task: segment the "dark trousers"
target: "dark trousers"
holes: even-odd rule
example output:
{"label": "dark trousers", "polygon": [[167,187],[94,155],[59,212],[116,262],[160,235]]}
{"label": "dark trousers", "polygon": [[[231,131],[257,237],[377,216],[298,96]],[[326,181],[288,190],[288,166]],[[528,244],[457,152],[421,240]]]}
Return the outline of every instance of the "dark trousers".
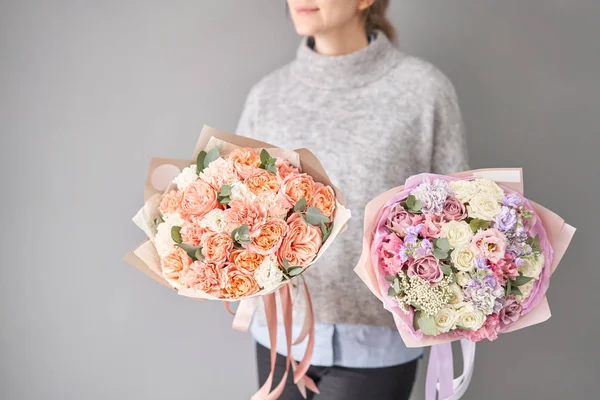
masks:
{"label": "dark trousers", "polygon": [[[310,366],[307,375],[314,380],[320,391],[320,396],[307,390],[308,399],[331,400],[408,400],[415,380],[417,365],[417,360],[405,364],[383,368],[360,368],[326,367]],[[259,386],[264,383],[270,372],[270,350],[261,345],[256,345]],[[286,385],[280,400],[301,400],[302,397],[293,381],[291,367]],[[273,387],[278,384],[285,370],[286,358],[278,354]]]}

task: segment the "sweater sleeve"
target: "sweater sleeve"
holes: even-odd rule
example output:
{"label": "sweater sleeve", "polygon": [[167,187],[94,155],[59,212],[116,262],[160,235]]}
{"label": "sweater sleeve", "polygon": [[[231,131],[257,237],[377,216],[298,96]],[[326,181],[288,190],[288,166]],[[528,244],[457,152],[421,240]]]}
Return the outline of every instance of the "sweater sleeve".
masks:
{"label": "sweater sleeve", "polygon": [[254,85],[251,89],[249,93],[246,98],[245,102],[236,130],[236,134],[245,136],[249,137],[253,137],[256,122],[259,108],[258,105],[259,101],[258,90],[258,85]]}
{"label": "sweater sleeve", "polygon": [[445,76],[441,76],[436,85],[434,107],[433,133],[432,166],[432,172],[444,175],[462,171],[469,170],[466,139],[461,113],[456,93],[452,84]]}

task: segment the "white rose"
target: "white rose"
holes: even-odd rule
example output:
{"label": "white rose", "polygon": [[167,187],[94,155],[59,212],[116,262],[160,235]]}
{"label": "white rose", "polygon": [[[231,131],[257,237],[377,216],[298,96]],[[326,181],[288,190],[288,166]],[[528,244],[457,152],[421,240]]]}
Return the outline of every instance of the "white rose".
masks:
{"label": "white rose", "polygon": [[183,169],[183,170],[173,181],[177,186],[179,190],[184,190],[198,179],[196,166],[195,164],[190,166]]}
{"label": "white rose", "polygon": [[200,221],[199,225],[212,231],[219,233],[228,231],[228,224],[225,219],[225,212],[220,209],[215,209],[206,214],[204,218]]}
{"label": "white rose", "polygon": [[258,268],[254,271],[254,276],[259,286],[268,291],[276,288],[284,278],[283,271],[279,267],[277,260],[274,257],[270,256],[265,258]]}
{"label": "white rose", "polygon": [[469,217],[476,218],[487,221],[494,221],[496,217],[502,210],[500,203],[491,195],[486,193],[480,193],[475,196],[471,200],[467,208]]}
{"label": "white rose", "polygon": [[451,259],[454,265],[457,270],[467,272],[471,272],[475,267],[474,260],[475,262],[475,254],[471,251],[469,247],[463,247],[454,249],[451,254]]}
{"label": "white rose", "polygon": [[466,181],[463,180],[459,181],[454,181],[449,183],[457,199],[463,203],[468,203],[473,197],[479,193],[479,189],[477,185],[472,181]]}
{"label": "white rose", "polygon": [[538,280],[544,266],[545,260],[543,254],[540,254],[539,257],[523,257],[524,263],[519,269],[519,270],[524,276],[531,277]]}
{"label": "white rose", "polygon": [[516,298],[518,301],[522,301],[530,296],[534,286],[536,280],[531,280],[523,285],[519,286],[519,290],[520,290],[522,294],[521,295],[517,295]]}
{"label": "white rose", "polygon": [[473,232],[469,225],[464,221],[450,221],[442,226],[441,231],[441,236],[448,239],[452,248],[467,246],[470,242],[473,236]]}
{"label": "white rose", "polygon": [[456,325],[457,318],[457,314],[455,310],[451,308],[445,308],[438,312],[438,313],[434,318],[436,328],[439,333],[446,333],[451,330],[455,329]]}
{"label": "white rose", "polygon": [[154,239],[154,244],[159,255],[159,256],[163,257],[167,255],[172,251],[175,244],[172,238],[171,231],[174,226],[182,226],[184,222],[183,218],[176,213],[165,216],[165,221],[159,224],[157,228],[157,233]]}
{"label": "white rose", "polygon": [[454,283],[449,286],[449,289],[452,297],[451,298],[449,302],[451,304],[457,304],[462,303],[464,298],[463,295],[463,290],[458,284]]}
{"label": "white rose", "polygon": [[466,303],[457,309],[457,326],[464,329],[475,331],[482,327],[485,322],[486,318],[482,311],[474,308],[471,304]]}
{"label": "white rose", "polygon": [[232,185],[230,200],[246,200],[253,201],[256,197],[244,183],[240,182],[237,182]]}
{"label": "white rose", "polygon": [[472,279],[469,273],[468,273],[464,271],[459,271],[456,275],[456,281],[458,285],[462,287],[466,287],[468,285],[468,281]]}
{"label": "white rose", "polygon": [[476,179],[474,182],[479,189],[480,193],[484,193],[489,195],[499,202],[501,202],[505,195],[504,191],[494,181],[487,179]]}

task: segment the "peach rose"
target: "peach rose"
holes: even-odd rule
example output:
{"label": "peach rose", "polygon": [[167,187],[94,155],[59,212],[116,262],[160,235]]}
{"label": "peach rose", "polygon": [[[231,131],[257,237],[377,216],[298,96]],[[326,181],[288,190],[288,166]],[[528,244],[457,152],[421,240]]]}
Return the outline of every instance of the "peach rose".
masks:
{"label": "peach rose", "polygon": [[251,230],[256,226],[262,225],[266,220],[267,213],[263,206],[245,199],[237,199],[232,201],[228,204],[230,208],[225,211],[225,218],[230,225],[230,226],[237,227],[244,225],[248,225]]}
{"label": "peach rose", "polygon": [[193,246],[200,246],[201,241],[203,236],[207,231],[205,228],[199,225],[199,219],[193,218],[193,217],[185,221],[180,232],[183,242],[184,242]]}
{"label": "peach rose", "polygon": [[224,271],[217,264],[210,262],[206,263],[195,261],[180,279],[185,286],[192,289],[199,290],[215,297],[221,297],[221,289],[224,284]]}
{"label": "peach rose", "polygon": [[306,174],[300,174],[298,175],[290,175],[283,181],[280,193],[287,202],[293,206],[302,198],[306,198],[309,203],[312,197],[315,183],[312,177]]}
{"label": "peach rose", "polygon": [[226,270],[227,281],[224,286],[224,293],[225,297],[234,298],[249,296],[259,291],[260,289],[255,279],[252,274],[245,270],[237,267],[234,265],[229,265]]}
{"label": "peach rose", "polygon": [[201,180],[197,180],[184,191],[182,203],[182,214],[186,217],[196,217],[200,218],[202,217],[214,209],[223,207],[217,200],[217,193],[211,185]]}
{"label": "peach rose", "polygon": [[249,247],[250,250],[262,255],[269,255],[274,253],[279,247],[288,228],[288,226],[283,219],[270,219],[264,224],[255,228],[251,233],[252,241]]}
{"label": "peach rose", "polygon": [[159,211],[164,215],[167,215],[173,213],[178,212],[181,208],[183,197],[183,192],[176,190],[172,190],[165,195],[162,199],[159,207]]}
{"label": "peach rose", "polygon": [[244,249],[239,249],[231,252],[229,259],[232,264],[249,272],[252,273],[258,268],[263,261],[265,257],[264,256],[248,250]]}
{"label": "peach rose", "polygon": [[244,182],[251,192],[256,195],[260,195],[264,193],[277,193],[280,188],[280,184],[277,176],[265,170],[259,169],[254,172],[245,179]]}
{"label": "peach rose", "polygon": [[306,266],[317,255],[322,243],[321,231],[314,226],[308,225],[300,218],[299,214],[296,213],[287,220],[288,227],[288,231],[281,244],[277,252],[278,260],[281,264],[285,258],[292,266]]}
{"label": "peach rose", "polygon": [[162,274],[165,279],[170,280],[175,280],[179,279],[184,270],[188,269],[192,262],[191,258],[187,254],[183,249],[176,247],[174,251],[170,253],[161,259],[161,264]]}
{"label": "peach rose", "polygon": [[202,238],[202,253],[207,261],[220,264],[224,263],[227,259],[234,246],[232,238],[226,233],[207,232]]}
{"label": "peach rose", "polygon": [[300,173],[298,169],[292,165],[289,161],[282,159],[277,159],[275,165],[277,169],[279,177],[283,180],[287,178],[288,176],[293,175],[297,175]]}
{"label": "peach rose", "polygon": [[481,258],[486,258],[493,263],[497,263],[504,258],[507,246],[507,240],[499,230],[492,228],[478,233],[472,238],[471,245],[471,250]]}
{"label": "peach rose", "polygon": [[233,151],[227,158],[232,161],[235,169],[240,178],[244,179],[251,175],[260,165],[261,163],[259,154],[253,149],[249,148],[238,148]]}
{"label": "peach rose", "polygon": [[336,207],[336,202],[335,195],[333,189],[329,186],[324,185],[320,183],[315,183],[313,187],[313,191],[309,205],[316,207],[326,216],[331,219]]}

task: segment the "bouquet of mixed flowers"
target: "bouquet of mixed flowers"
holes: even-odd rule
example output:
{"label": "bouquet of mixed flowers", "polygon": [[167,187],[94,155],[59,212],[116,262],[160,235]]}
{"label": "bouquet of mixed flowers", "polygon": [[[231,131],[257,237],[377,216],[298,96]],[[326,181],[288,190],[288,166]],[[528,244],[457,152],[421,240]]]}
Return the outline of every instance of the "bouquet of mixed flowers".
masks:
{"label": "bouquet of mixed flowers", "polygon": [[[146,203],[134,218],[135,223],[147,234],[148,240],[127,256],[127,260],[155,279],[177,290],[178,294],[193,298],[226,301],[245,300],[265,295],[265,306],[272,308],[268,313],[275,315],[274,291],[289,299],[289,283],[313,265],[345,226],[351,214],[339,201],[339,196],[317,159],[307,150],[287,151],[243,137],[226,134],[205,126],[199,141],[193,161],[153,159],[146,185]],[[236,326],[247,329],[255,301],[242,306],[243,314],[237,316]],[[284,319],[291,315],[291,303],[282,298]],[[303,379],[302,373],[296,373],[297,382]],[[270,390],[270,386],[262,391],[266,395]],[[293,360],[288,360],[288,366],[293,364]],[[308,387],[316,390],[311,382]],[[313,315],[310,309],[307,318]]]}
{"label": "bouquet of mixed flowers", "polygon": [[[464,338],[474,342],[484,339],[494,340],[501,334],[546,320],[550,315],[545,296],[551,275],[567,247],[575,230],[556,215],[522,196],[521,170],[484,170],[464,172],[460,176],[420,175],[409,178],[404,186],[389,191],[371,202],[366,209],[364,252],[356,271],[394,316],[399,330],[408,346],[417,347],[446,343]],[[506,181],[498,183],[486,176]]]}

